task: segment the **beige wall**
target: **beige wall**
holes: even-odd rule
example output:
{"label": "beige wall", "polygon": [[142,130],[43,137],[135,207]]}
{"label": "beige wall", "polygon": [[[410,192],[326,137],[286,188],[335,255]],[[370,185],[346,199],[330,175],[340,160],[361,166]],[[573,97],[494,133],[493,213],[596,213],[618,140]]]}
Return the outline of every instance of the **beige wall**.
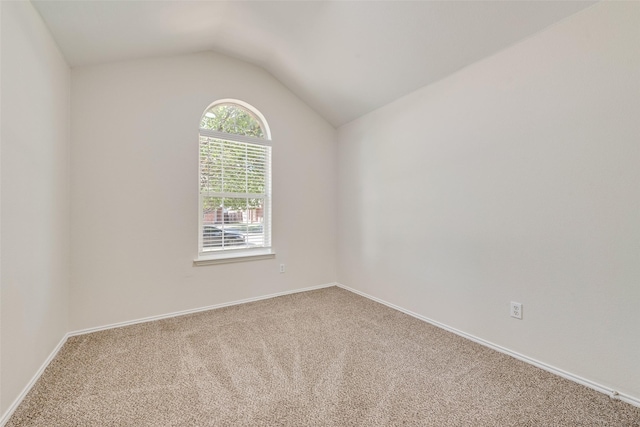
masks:
{"label": "beige wall", "polygon": [[1,255],[0,271],[1,313],[0,414],[4,413],[67,332],[69,268],[69,105],[70,71],[38,14],[29,2],[7,2],[1,1],[1,109],[2,113],[1,132]]}
{"label": "beige wall", "polygon": [[[384,107],[339,129],[339,282],[478,337],[640,399],[640,92],[640,3],[615,3],[605,2],[573,16],[534,37]],[[524,303],[524,320],[509,318],[509,301]]]}
{"label": "beige wall", "polygon": [[[336,275],[336,131],[263,69],[213,52],[74,68],[72,72],[72,260],[71,329],[75,330],[334,282]],[[273,141],[273,243],[277,254],[275,259],[210,266],[193,267],[192,262],[197,254],[198,128],[201,115],[210,102],[223,98],[233,98],[248,102],[263,113],[271,129]],[[279,263],[286,263],[286,273],[279,274]]]}

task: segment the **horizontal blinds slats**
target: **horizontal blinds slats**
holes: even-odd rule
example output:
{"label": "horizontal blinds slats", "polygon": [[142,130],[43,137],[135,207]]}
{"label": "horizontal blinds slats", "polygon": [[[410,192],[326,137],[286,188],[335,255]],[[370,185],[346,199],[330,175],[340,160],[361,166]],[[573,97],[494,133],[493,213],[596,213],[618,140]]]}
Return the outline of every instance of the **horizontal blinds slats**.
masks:
{"label": "horizontal blinds slats", "polygon": [[213,192],[209,192],[201,191],[201,196],[205,197],[228,198],[247,198],[252,199],[261,198],[265,198],[265,195],[260,193],[233,193]]}
{"label": "horizontal blinds slats", "polygon": [[[233,134],[232,137],[234,140],[243,142],[248,144],[266,146],[271,146],[273,141],[265,139],[244,135],[237,134]],[[200,137],[208,137],[214,139],[223,139],[231,137],[227,133],[213,130],[209,129],[200,128]]]}
{"label": "horizontal blinds slats", "polygon": [[265,177],[268,169],[267,164],[269,157],[268,147],[247,144],[205,137],[201,137],[201,154],[200,158],[201,190],[211,192],[237,192],[265,193],[267,184]]}
{"label": "horizontal blinds slats", "polygon": [[200,141],[200,172],[201,228],[201,251],[205,252],[270,246],[271,231],[270,226],[270,150],[269,146],[233,141],[212,137],[201,132]]}

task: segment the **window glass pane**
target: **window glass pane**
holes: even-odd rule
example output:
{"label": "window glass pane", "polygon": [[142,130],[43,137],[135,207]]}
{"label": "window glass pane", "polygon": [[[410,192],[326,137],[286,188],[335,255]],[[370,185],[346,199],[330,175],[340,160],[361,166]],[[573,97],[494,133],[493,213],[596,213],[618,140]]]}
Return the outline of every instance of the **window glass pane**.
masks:
{"label": "window glass pane", "polygon": [[221,210],[223,206],[223,198],[219,197],[202,197],[202,225],[214,225],[222,222]]}
{"label": "window glass pane", "polygon": [[247,191],[246,178],[246,144],[231,142],[224,142],[224,158],[222,164],[222,172],[223,192],[244,193]]}
{"label": "window glass pane", "polygon": [[229,104],[219,104],[212,107],[206,112],[202,118],[200,126],[201,128],[214,130],[227,133],[264,138],[264,131],[259,120],[249,111],[237,105]]}
{"label": "window glass pane", "polygon": [[247,193],[262,194],[265,192],[265,178],[267,170],[268,147],[251,145],[247,145],[246,169],[247,177]]}
{"label": "window glass pane", "polygon": [[203,203],[203,234],[202,238],[204,251],[258,247],[265,246],[264,219],[264,206],[265,200],[261,198],[255,198],[251,199],[238,197],[202,197]]}
{"label": "window glass pane", "polygon": [[200,136],[200,187],[201,191],[212,192],[218,192],[222,191],[222,156],[223,152],[222,141],[211,138]]}

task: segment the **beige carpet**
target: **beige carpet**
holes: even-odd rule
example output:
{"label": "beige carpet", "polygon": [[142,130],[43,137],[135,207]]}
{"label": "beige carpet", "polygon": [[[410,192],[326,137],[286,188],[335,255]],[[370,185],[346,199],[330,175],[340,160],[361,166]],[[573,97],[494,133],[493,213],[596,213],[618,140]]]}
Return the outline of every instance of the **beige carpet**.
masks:
{"label": "beige carpet", "polygon": [[339,288],[329,288],[175,318],[74,337],[69,340],[6,425],[10,426],[429,426],[640,426],[640,409],[558,377]]}

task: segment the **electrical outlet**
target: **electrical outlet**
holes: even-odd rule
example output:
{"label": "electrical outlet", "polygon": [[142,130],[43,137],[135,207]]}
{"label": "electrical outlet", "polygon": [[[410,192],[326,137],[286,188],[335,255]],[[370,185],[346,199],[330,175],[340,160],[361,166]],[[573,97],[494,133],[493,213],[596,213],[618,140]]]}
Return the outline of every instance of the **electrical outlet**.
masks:
{"label": "electrical outlet", "polygon": [[281,273],[285,273],[285,264],[280,264],[279,268],[279,272]]}
{"label": "electrical outlet", "polygon": [[518,319],[522,319],[522,305],[521,303],[513,302],[513,300],[510,304],[510,316]]}

